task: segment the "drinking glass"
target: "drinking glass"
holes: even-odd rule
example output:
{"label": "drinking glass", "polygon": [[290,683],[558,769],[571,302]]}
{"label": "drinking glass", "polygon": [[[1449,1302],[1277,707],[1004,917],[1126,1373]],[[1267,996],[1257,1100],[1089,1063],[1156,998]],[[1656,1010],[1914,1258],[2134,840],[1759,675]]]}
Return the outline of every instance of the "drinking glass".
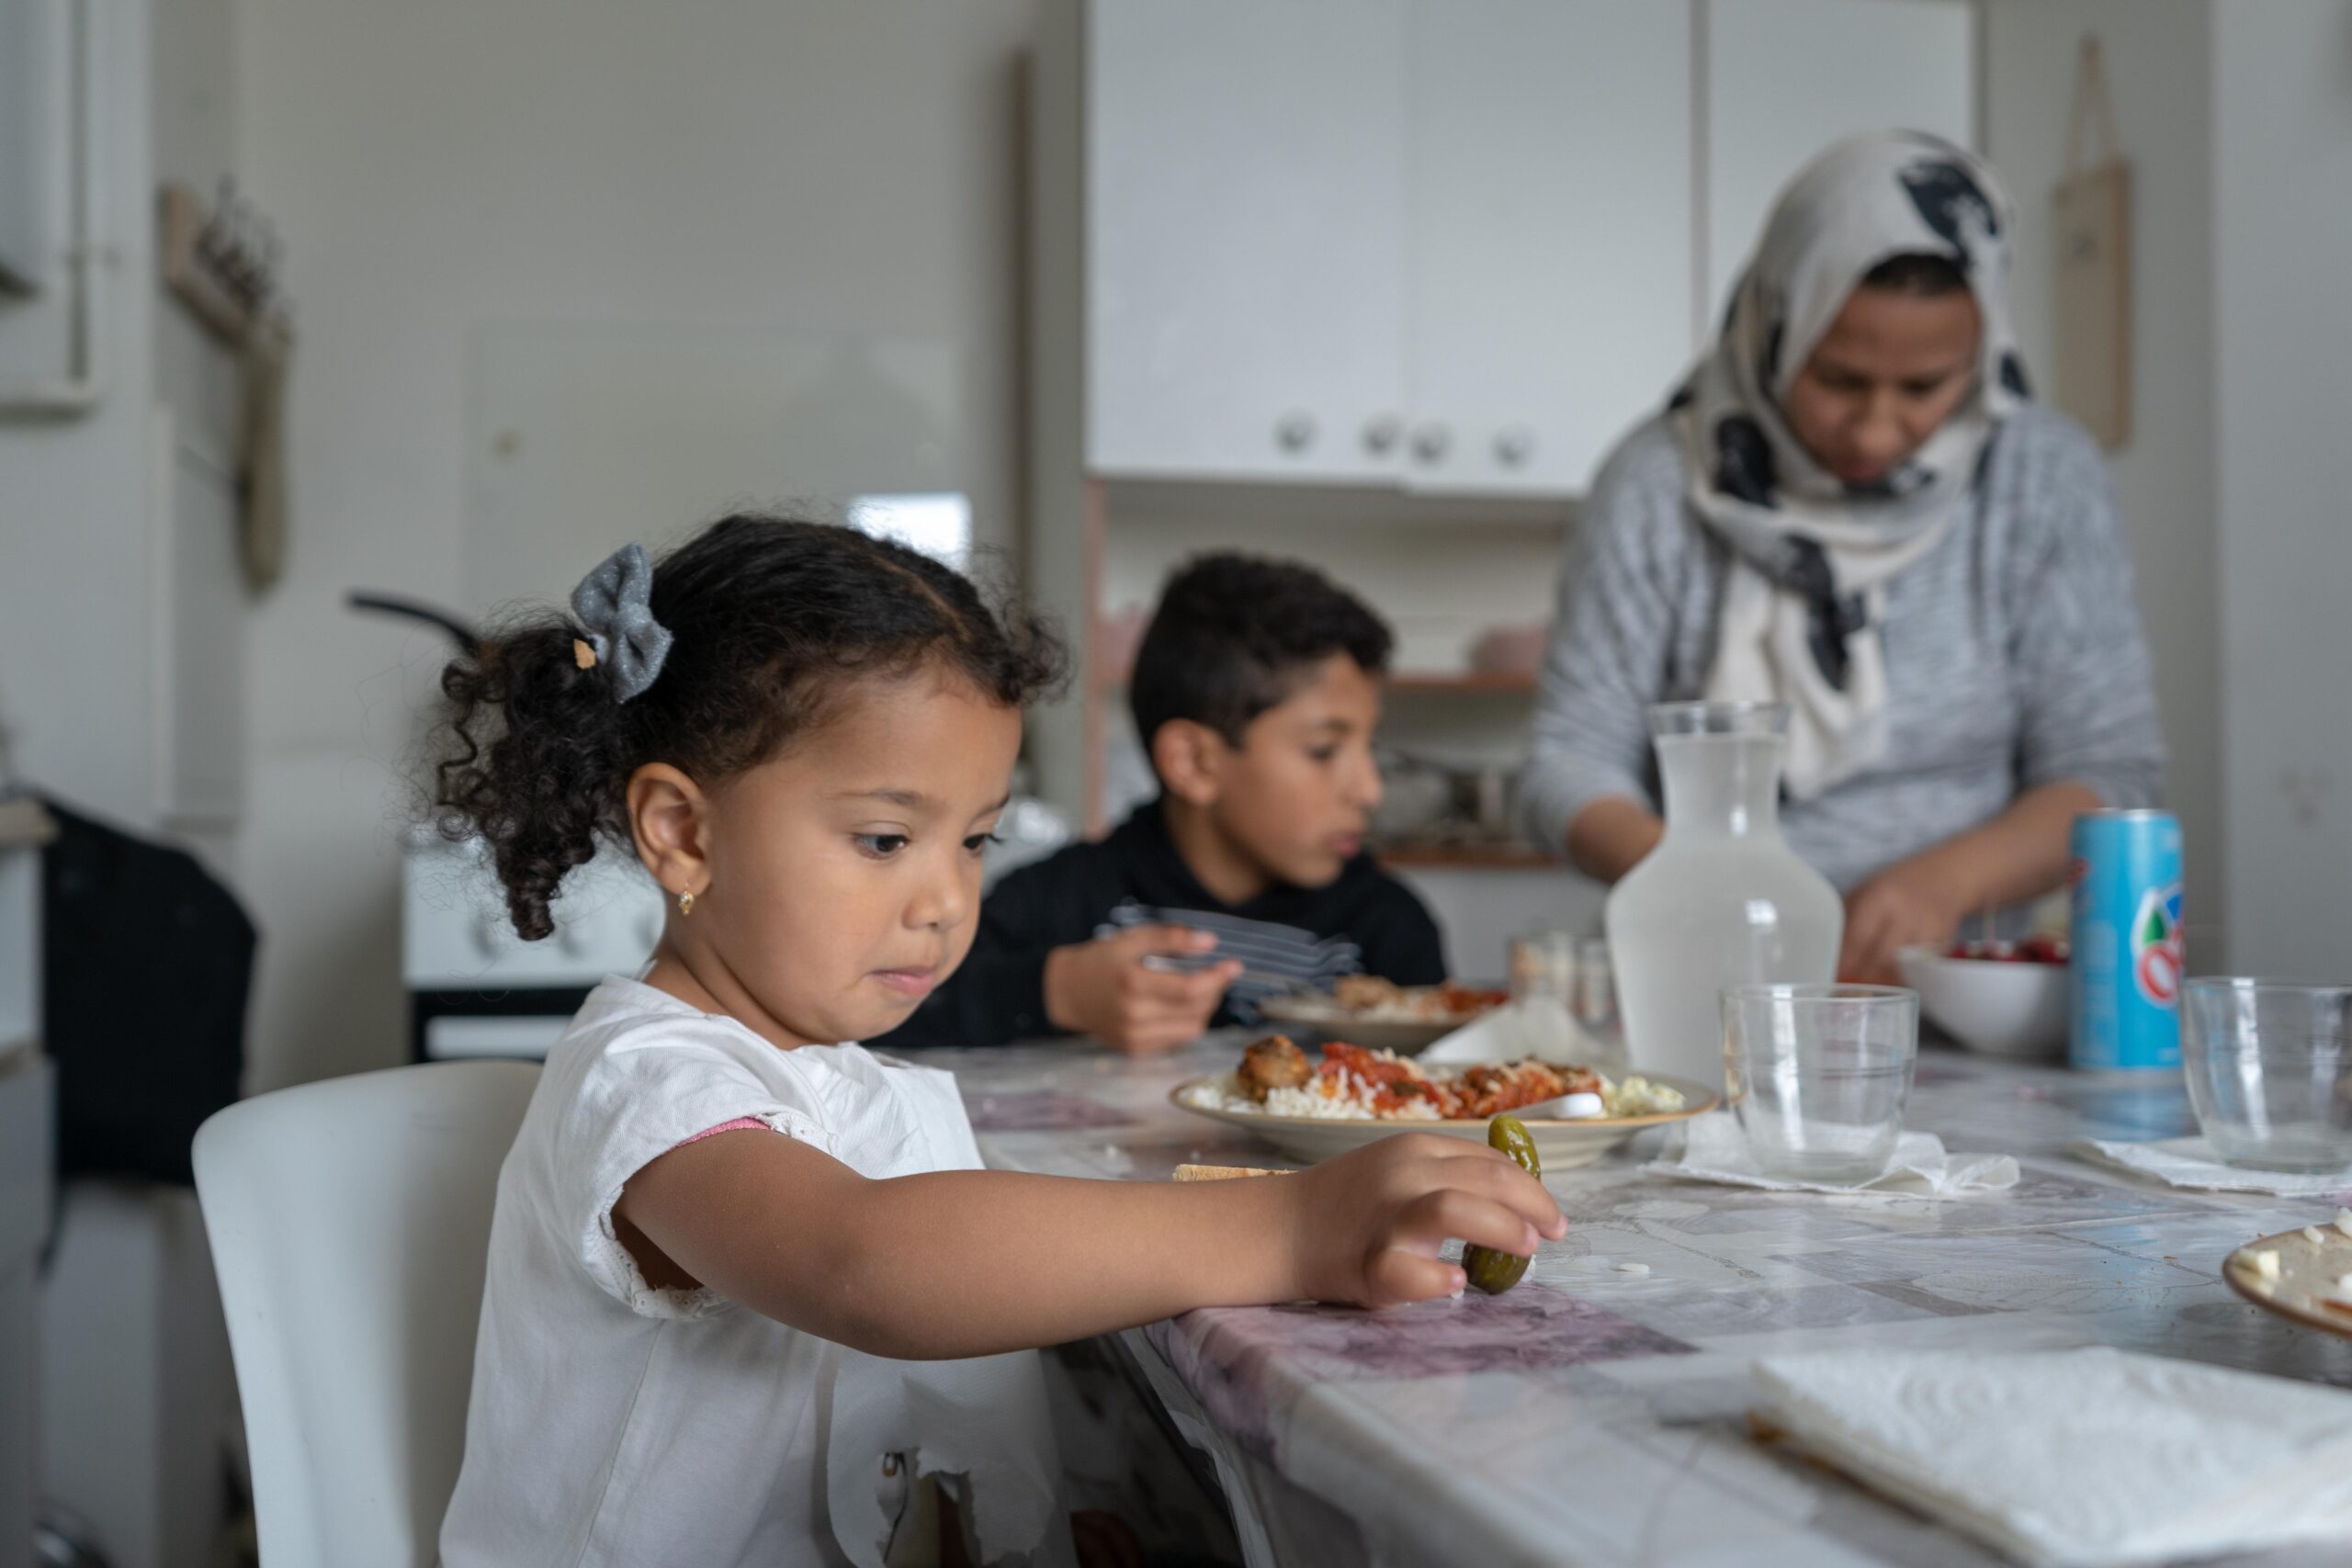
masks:
{"label": "drinking glass", "polygon": [[2281,1172],[2322,1172],[2352,1167],[2352,986],[2274,981],[2241,977],[2190,979],[2183,987],[2181,1008],[2183,1065],[2190,1102],[2207,1139],[2222,1159],[2233,1165]]}
{"label": "drinking glass", "polygon": [[1571,1004],[1575,975],[1575,951],[1572,938],[1566,931],[1533,931],[1510,939],[1508,948],[1510,988],[1512,1001],[1523,1001],[1537,996],[1557,1000],[1564,1009]]}
{"label": "drinking glass", "polygon": [[1755,1160],[1765,1173],[1785,1179],[1841,1183],[1871,1179],[1884,1172],[1899,1135],[1917,1057],[1918,999],[1908,988],[1858,985],[1772,983],[1727,987],[1721,998],[1725,1070],[1730,1101]]}
{"label": "drinking glass", "polygon": [[1618,1006],[1609,945],[1604,937],[1587,937],[1578,942],[1576,948],[1573,1010],[1578,1022],[1595,1037],[1613,1039],[1618,1032]]}

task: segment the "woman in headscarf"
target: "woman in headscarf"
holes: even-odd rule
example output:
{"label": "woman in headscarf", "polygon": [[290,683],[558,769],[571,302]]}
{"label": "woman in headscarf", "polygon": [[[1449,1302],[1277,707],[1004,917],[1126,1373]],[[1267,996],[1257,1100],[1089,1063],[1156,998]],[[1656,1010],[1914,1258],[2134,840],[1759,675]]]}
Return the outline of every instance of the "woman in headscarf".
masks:
{"label": "woman in headscarf", "polygon": [[1715,340],[1662,412],[1629,434],[1600,469],[1573,534],[1519,803],[1522,828],[1591,875],[1612,882],[1645,856],[1663,832],[1645,707],[1662,701],[1757,698],[1790,705],[1782,825],[1790,844],[1847,895],[1842,976],[1884,981],[1902,945],[1947,942],[1984,910],[2014,936],[2030,901],[2064,884],[2072,818],[2087,808],[2155,804],[2164,753],[2126,551],[2097,449],[2074,423],[2033,402],[2011,335],[2007,295],[2013,212],[1990,167],[1962,149],[1924,133],[1885,131],[1833,143],[1780,195]]}

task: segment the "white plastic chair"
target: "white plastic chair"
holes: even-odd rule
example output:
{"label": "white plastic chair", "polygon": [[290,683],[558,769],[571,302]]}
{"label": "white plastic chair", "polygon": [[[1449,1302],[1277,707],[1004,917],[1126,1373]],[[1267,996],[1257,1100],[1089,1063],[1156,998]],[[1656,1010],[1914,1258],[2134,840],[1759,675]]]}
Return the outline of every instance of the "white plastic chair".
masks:
{"label": "white plastic chair", "polygon": [[198,1129],[193,1150],[195,1175],[227,1320],[249,1446],[262,1561],[272,1568],[412,1568],[435,1561],[437,1531],[459,1468],[496,1177],[539,1074],[536,1066],[513,1061],[427,1065],[340,1078],[265,1095],[221,1110]]}

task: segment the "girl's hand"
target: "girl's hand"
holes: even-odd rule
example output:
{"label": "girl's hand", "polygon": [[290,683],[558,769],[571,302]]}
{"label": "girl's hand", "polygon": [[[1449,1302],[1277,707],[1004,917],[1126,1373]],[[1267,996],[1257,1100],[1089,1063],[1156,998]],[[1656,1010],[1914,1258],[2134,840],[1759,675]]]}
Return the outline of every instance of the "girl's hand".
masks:
{"label": "girl's hand", "polygon": [[1533,1256],[1540,1238],[1559,1239],[1568,1224],[1541,1183],[1490,1147],[1431,1134],[1407,1134],[1383,1139],[1278,1182],[1288,1201],[1299,1296],[1375,1308],[1455,1294],[1467,1283],[1462,1268],[1437,1256],[1442,1244],[1451,1237],[1521,1256]]}

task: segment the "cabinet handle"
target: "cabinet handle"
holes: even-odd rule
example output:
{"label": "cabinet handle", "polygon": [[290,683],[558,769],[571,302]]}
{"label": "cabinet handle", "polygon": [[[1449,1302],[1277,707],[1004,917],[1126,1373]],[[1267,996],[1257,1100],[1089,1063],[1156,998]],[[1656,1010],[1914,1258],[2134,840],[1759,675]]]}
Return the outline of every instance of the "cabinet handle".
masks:
{"label": "cabinet handle", "polygon": [[1375,455],[1384,455],[1395,448],[1403,434],[1402,421],[1395,414],[1380,414],[1367,421],[1363,432],[1363,443],[1367,450]]}
{"label": "cabinet handle", "polygon": [[1274,434],[1277,444],[1284,452],[1296,453],[1305,451],[1313,441],[1317,426],[1312,416],[1303,412],[1295,411],[1283,415],[1276,423]]}
{"label": "cabinet handle", "polygon": [[1536,439],[1533,431],[1525,425],[1511,425],[1498,432],[1495,439],[1495,453],[1500,462],[1509,467],[1521,466],[1532,454]]}
{"label": "cabinet handle", "polygon": [[1443,457],[1450,446],[1451,432],[1443,423],[1432,421],[1423,424],[1413,434],[1412,444],[1414,455],[1424,463],[1435,463]]}

